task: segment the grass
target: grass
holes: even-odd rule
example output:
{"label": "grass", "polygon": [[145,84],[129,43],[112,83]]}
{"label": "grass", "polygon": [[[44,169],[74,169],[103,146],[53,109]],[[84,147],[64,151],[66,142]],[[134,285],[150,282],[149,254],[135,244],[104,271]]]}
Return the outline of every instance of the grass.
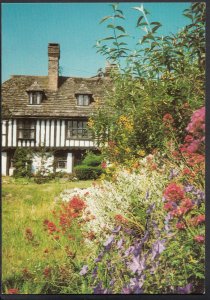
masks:
{"label": "grass", "polygon": [[[3,177],[2,182],[2,274],[3,284],[7,287],[14,283],[25,268],[39,274],[45,265],[52,265],[56,262],[65,263],[66,256],[64,254],[64,249],[55,243],[43,230],[43,219],[52,219],[52,212],[58,204],[55,200],[64,189],[69,189],[77,187],[82,188],[90,186],[92,181],[85,181],[71,182],[59,180],[39,185],[24,179],[17,180],[7,177]],[[25,232],[26,228],[30,228],[34,236],[34,242],[27,241],[25,237]],[[39,293],[35,286],[33,291],[25,284],[23,293]],[[37,287],[41,285],[40,279],[37,274],[37,282]],[[48,254],[44,253],[45,249],[49,250]]]}

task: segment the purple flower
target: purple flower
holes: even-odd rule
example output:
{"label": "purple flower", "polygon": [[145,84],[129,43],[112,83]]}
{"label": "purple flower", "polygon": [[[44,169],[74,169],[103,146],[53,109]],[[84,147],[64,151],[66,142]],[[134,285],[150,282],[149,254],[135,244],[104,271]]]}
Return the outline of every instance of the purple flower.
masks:
{"label": "purple flower", "polygon": [[143,286],[144,280],[145,277],[143,275],[140,279],[138,278],[131,278],[130,280],[130,284],[126,285],[128,286],[123,287],[122,292],[124,294],[139,294],[143,293],[143,292],[141,288]]}
{"label": "purple flower", "polygon": [[121,249],[124,247],[122,247],[124,240],[121,238],[117,243],[117,249]]}
{"label": "purple flower", "polygon": [[187,284],[185,287],[178,287],[177,292],[181,294],[188,294],[192,292],[192,283]]}
{"label": "purple flower", "polygon": [[144,236],[141,240],[142,245],[144,243],[148,240],[149,236],[149,232],[147,229]]}
{"label": "purple flower", "polygon": [[103,289],[102,286],[102,282],[100,281],[94,289],[93,287],[93,294],[108,294],[109,293],[108,289]]}
{"label": "purple flower", "polygon": [[137,257],[140,253],[142,249],[143,244],[141,241],[140,243],[136,243],[134,247],[134,250],[132,251],[134,256],[136,256]]}
{"label": "purple flower", "polygon": [[101,262],[102,259],[104,255],[104,254],[103,250],[102,252],[100,252],[98,256],[95,260],[95,263]]}
{"label": "purple flower", "polygon": [[170,172],[169,176],[169,180],[170,180],[177,176],[179,172],[177,170],[173,169],[171,169]]}
{"label": "purple flower", "polygon": [[142,271],[146,268],[145,261],[146,261],[145,257],[142,257],[142,259],[140,259],[140,256],[133,256],[132,258],[132,262],[128,263],[128,266],[130,270],[134,273],[138,272],[136,273],[139,275],[141,275]]}
{"label": "purple flower", "polygon": [[194,186],[192,185],[186,185],[184,188],[185,193],[186,192],[190,192],[194,190]]}
{"label": "purple flower", "polygon": [[133,254],[133,250],[136,248],[134,246],[130,246],[125,252],[125,257],[129,256],[132,252]]}
{"label": "purple flower", "polygon": [[153,211],[155,207],[155,203],[154,203],[150,205],[146,212],[147,214],[151,214],[152,210]]}
{"label": "purple flower", "polygon": [[96,266],[93,270],[92,275],[93,280],[97,275],[98,266]]}
{"label": "purple flower", "polygon": [[118,233],[121,229],[122,226],[120,225],[116,227],[112,230],[112,233]]}
{"label": "purple flower", "polygon": [[147,190],[146,193],[145,199],[148,199],[149,197],[149,190]]}
{"label": "purple flower", "polygon": [[153,244],[152,249],[152,259],[155,259],[156,256],[162,253],[165,249],[164,242],[165,244],[165,239],[161,240],[158,240]]}
{"label": "purple flower", "polygon": [[104,244],[103,244],[105,248],[107,251],[110,250],[112,244],[114,240],[114,235],[111,235]]}
{"label": "purple flower", "polygon": [[86,265],[84,265],[81,270],[79,274],[82,275],[83,275],[87,274],[88,270],[88,266]]}

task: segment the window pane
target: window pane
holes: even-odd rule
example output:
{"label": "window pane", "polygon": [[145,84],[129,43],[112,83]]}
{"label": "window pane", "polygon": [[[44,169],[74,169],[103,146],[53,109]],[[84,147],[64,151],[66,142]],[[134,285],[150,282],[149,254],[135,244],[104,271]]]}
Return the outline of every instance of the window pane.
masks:
{"label": "window pane", "polygon": [[84,105],[87,105],[85,106],[89,105],[89,97],[90,96],[86,95],[84,97]]}

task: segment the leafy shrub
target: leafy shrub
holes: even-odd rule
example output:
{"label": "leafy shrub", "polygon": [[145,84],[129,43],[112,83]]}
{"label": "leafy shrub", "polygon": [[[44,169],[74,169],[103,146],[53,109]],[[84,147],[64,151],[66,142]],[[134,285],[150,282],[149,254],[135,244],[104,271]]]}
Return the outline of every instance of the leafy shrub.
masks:
{"label": "leafy shrub", "polygon": [[15,178],[24,177],[31,177],[32,173],[31,169],[32,161],[32,154],[30,150],[25,148],[17,148],[14,155],[14,167],[15,169],[13,175]]}
{"label": "leafy shrub", "polygon": [[88,152],[86,156],[82,162],[81,165],[75,166],[74,171],[76,175],[77,178],[81,180],[96,179],[102,174],[103,170],[101,166],[102,158],[102,156],[101,155],[97,155],[91,152]]}
{"label": "leafy shrub", "polygon": [[102,174],[102,168],[99,166],[93,166],[83,165],[79,165],[74,168],[74,169],[76,176],[79,180],[83,180],[96,179]]}
{"label": "leafy shrub", "polygon": [[102,155],[98,155],[91,152],[88,152],[83,161],[82,162],[83,165],[91,166],[95,167],[93,166],[99,166],[101,163],[103,159]]}

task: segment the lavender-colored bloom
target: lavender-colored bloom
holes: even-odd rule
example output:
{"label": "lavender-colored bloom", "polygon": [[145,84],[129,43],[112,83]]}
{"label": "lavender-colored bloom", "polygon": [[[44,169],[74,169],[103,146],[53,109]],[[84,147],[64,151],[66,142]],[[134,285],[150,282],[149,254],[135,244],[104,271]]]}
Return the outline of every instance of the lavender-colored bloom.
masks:
{"label": "lavender-colored bloom", "polygon": [[107,251],[110,250],[112,244],[114,240],[114,235],[111,235],[104,244],[103,244],[105,248]]}
{"label": "lavender-colored bloom", "polygon": [[177,171],[179,170],[171,169],[170,172],[169,176],[169,180],[170,180],[177,176],[179,172]]}
{"label": "lavender-colored bloom", "polygon": [[98,266],[96,266],[93,270],[92,275],[93,280],[97,275]]}
{"label": "lavender-colored bloom", "polygon": [[133,250],[136,248],[134,246],[130,246],[125,252],[125,257],[129,256],[132,252],[133,254]]}
{"label": "lavender-colored bloom", "polygon": [[132,289],[128,286],[124,286],[126,287],[123,287],[122,292],[122,294],[131,294],[132,293]]}
{"label": "lavender-colored bloom", "polygon": [[81,270],[79,274],[82,275],[83,275],[87,274],[88,270],[88,266],[86,265],[84,265]]}
{"label": "lavender-colored bloom", "polygon": [[124,240],[121,238],[117,243],[117,249],[121,249],[124,247],[122,247]]}
{"label": "lavender-colored bloom", "polygon": [[158,240],[153,244],[152,249],[152,259],[155,259],[156,256],[162,253],[165,249],[164,242],[165,244],[165,239],[161,240]]}
{"label": "lavender-colored bloom", "polygon": [[147,214],[151,214],[152,210],[153,211],[155,207],[155,203],[154,203],[150,205],[146,212]]}
{"label": "lavender-colored bloom", "polygon": [[145,199],[148,199],[149,197],[149,190],[146,191]]}
{"label": "lavender-colored bloom", "polygon": [[147,229],[144,236],[141,240],[142,245],[144,243],[148,240],[149,236],[149,232]]}
{"label": "lavender-colored bloom", "polygon": [[195,189],[193,185],[188,185],[184,186],[184,191],[187,192],[191,192],[195,190]]}
{"label": "lavender-colored bloom", "polygon": [[98,256],[95,260],[95,263],[101,262],[102,259],[104,255],[104,254],[103,250],[102,252],[100,252]]}
{"label": "lavender-colored bloom", "polygon": [[135,231],[129,228],[124,228],[124,232],[128,234],[129,235],[133,234],[134,232]]}
{"label": "lavender-colored bloom", "polygon": [[104,290],[105,291],[102,287],[102,282],[99,282],[95,288],[93,288],[93,294],[104,294]]}
{"label": "lavender-colored bloom", "polygon": [[141,275],[142,271],[146,268],[145,261],[146,261],[144,255],[141,260],[140,257],[141,256],[133,256],[132,258],[132,262],[129,262],[128,265],[129,269],[134,273],[138,272],[136,273],[139,275]]}
{"label": "lavender-colored bloom", "polygon": [[136,244],[135,244],[133,252],[133,255],[137,257],[140,253],[142,249],[143,243],[141,242]]}
{"label": "lavender-colored bloom", "polygon": [[193,287],[192,283],[187,284],[185,287],[178,287],[177,292],[181,294],[190,294],[192,291],[192,287]]}
{"label": "lavender-colored bloom", "polygon": [[109,282],[110,286],[113,286],[116,280],[114,279],[113,279]]}
{"label": "lavender-colored bloom", "polygon": [[121,229],[122,226],[120,225],[116,227],[112,230],[112,233],[118,233]]}

